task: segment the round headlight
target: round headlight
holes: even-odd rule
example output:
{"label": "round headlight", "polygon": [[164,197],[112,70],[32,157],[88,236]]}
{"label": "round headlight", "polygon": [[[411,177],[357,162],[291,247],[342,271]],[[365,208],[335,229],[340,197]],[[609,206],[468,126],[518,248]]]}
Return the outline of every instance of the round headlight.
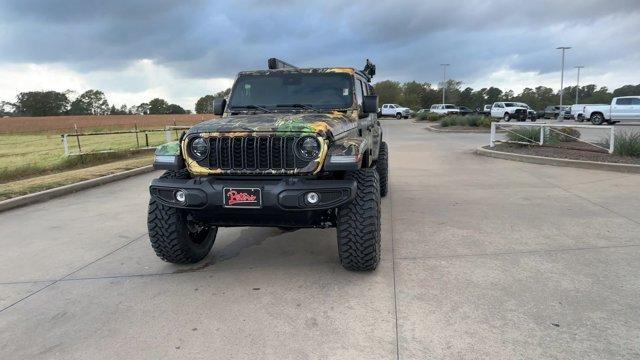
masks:
{"label": "round headlight", "polygon": [[317,138],[311,136],[307,136],[299,139],[296,146],[299,157],[305,160],[312,160],[318,157],[320,153],[320,144]]}
{"label": "round headlight", "polygon": [[190,145],[190,151],[192,155],[196,161],[200,161],[206,158],[209,152],[209,148],[207,140],[199,137],[192,141]]}

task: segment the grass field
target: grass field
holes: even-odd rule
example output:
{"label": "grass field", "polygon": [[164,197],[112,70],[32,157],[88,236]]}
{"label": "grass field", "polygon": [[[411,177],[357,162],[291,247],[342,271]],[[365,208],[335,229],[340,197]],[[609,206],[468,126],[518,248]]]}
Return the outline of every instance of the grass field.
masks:
{"label": "grass field", "polygon": [[72,133],[76,125],[81,132],[103,130],[112,130],[133,129],[136,125],[142,129],[153,129],[164,128],[165,125],[192,125],[205,120],[211,119],[215,116],[211,114],[185,114],[183,115],[113,115],[91,116],[60,116],[38,117],[10,117],[0,118],[0,134],[17,134],[40,133],[44,132],[60,134],[65,133]]}
{"label": "grass field", "polygon": [[[139,153],[137,149],[139,140],[140,147],[146,147],[145,134],[139,133],[137,142],[134,134],[124,134],[85,136],[80,137],[82,152],[92,154],[65,156],[63,144],[60,136],[55,134],[39,134],[17,135],[0,134],[0,183],[8,181],[70,169],[89,166],[130,157]],[[149,132],[148,137],[148,146],[155,146],[166,142],[164,132]],[[69,148],[72,153],[78,153],[76,137],[69,137]]]}

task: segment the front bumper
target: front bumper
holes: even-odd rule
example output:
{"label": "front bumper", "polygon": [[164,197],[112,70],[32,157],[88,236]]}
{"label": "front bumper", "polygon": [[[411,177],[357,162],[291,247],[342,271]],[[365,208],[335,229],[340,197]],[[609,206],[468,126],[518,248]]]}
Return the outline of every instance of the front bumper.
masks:
{"label": "front bumper", "polygon": [[[328,210],[348,203],[355,197],[357,186],[355,180],[321,180],[290,176],[278,178],[203,177],[191,179],[154,179],[150,186],[150,193],[153,198],[167,206],[190,210],[191,214],[212,224],[223,226],[284,226],[288,225],[309,226],[320,226],[319,222],[327,220]],[[225,207],[224,188],[260,189],[261,199],[261,207],[255,208]],[[319,194],[319,201],[312,205],[305,202],[305,195],[310,192]],[[176,199],[176,193],[181,190],[185,195],[183,203]]]}

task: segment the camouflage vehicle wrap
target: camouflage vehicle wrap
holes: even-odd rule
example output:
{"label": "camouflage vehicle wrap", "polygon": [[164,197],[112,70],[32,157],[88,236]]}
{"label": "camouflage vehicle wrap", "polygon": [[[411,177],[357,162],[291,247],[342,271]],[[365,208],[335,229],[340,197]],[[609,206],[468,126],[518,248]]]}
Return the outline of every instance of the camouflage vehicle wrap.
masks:
{"label": "camouflage vehicle wrap", "polygon": [[[212,245],[219,226],[274,226],[290,228],[311,227],[338,227],[338,235],[340,259],[345,268],[353,270],[374,270],[379,260],[380,244],[380,197],[387,193],[387,146],[382,140],[382,130],[377,117],[377,99],[369,83],[376,67],[368,61],[363,71],[342,67],[299,69],[279,60],[270,59],[269,64],[280,68],[275,69],[240,72],[227,99],[215,99],[213,106],[216,117],[193,126],[181,135],[179,139],[156,148],[154,168],[168,170],[161,178],[152,181],[148,224],[151,243],[158,256],[167,261],[178,263],[193,263],[205,257]],[[256,99],[277,99],[285,103],[268,103]],[[241,100],[233,98],[237,91]],[[371,229],[360,232],[362,226]],[[300,99],[310,100],[304,104]]]}

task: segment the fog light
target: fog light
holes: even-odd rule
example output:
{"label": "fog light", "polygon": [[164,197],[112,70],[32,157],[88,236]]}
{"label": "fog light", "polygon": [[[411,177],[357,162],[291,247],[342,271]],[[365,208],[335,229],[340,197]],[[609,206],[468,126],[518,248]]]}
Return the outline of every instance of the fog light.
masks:
{"label": "fog light", "polygon": [[178,190],[177,192],[176,190],[175,196],[176,200],[181,203],[184,203],[186,199],[186,194],[184,190]]}
{"label": "fog light", "polygon": [[307,203],[313,205],[319,202],[319,194],[314,192],[310,192],[306,194],[305,199]]}

